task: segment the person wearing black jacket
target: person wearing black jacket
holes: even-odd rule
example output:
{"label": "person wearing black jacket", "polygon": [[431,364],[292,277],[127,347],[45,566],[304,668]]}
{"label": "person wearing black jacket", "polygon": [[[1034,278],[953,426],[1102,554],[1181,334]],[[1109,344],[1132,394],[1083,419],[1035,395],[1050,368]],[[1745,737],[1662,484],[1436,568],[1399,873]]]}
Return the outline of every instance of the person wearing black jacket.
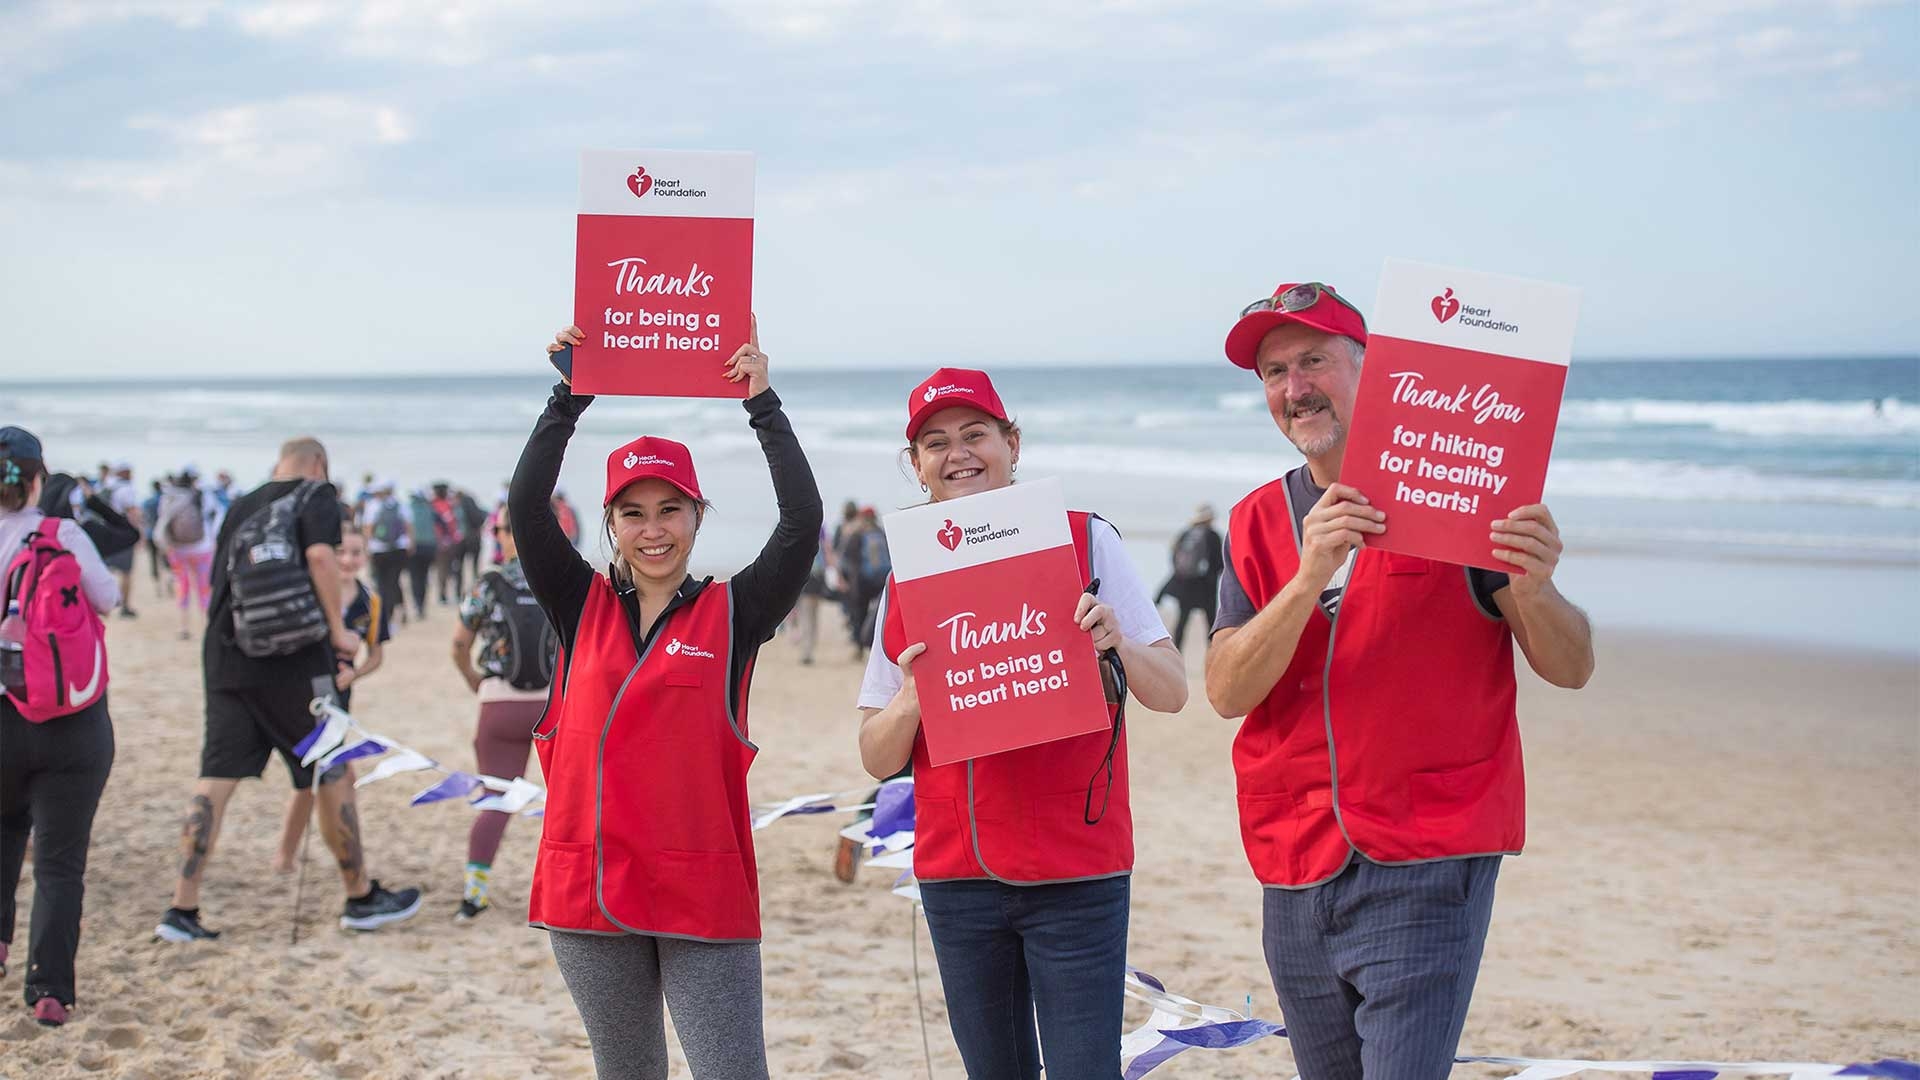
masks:
{"label": "person wearing black jacket", "polygon": [[[530,923],[548,929],[556,959],[583,1020],[601,1076],[665,1076],[668,1062],[662,1004],[669,1008],[694,1077],[765,1078],[757,886],[744,777],[755,747],[747,738],[746,701],[754,657],[788,614],[806,584],[818,544],[823,508],[811,470],[769,381],[756,334],[727,361],[727,378],[747,382],[746,412],[765,454],[779,507],[779,523],[756,559],[726,582],[693,578],[686,569],[695,537],[710,508],[701,495],[688,448],[665,439],[639,438],[610,454],[602,531],[615,556],[603,573],[595,571],[566,539],[550,502],[568,441],[591,398],[558,383],[523,452],[511,483],[508,504],[526,582],[560,636],[565,667],[535,737],[549,791],[529,910]],[[569,326],[547,350],[563,354],[585,339]]]}

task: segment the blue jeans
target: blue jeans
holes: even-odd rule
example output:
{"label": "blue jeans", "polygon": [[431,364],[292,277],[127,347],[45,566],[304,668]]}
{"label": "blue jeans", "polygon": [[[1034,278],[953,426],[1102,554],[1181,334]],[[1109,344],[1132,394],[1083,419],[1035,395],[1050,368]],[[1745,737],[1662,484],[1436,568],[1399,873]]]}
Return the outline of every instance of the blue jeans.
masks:
{"label": "blue jeans", "polygon": [[950,1026],[969,1076],[978,1080],[1035,1080],[1044,1057],[1047,1080],[1118,1080],[1131,878],[1121,876],[1093,881],[1048,885],[1016,886],[985,880],[922,884],[922,899],[948,1004]]}
{"label": "blue jeans", "polygon": [[1445,1080],[1451,1070],[1480,964],[1501,856],[1489,856],[1401,866],[1381,866],[1356,855],[1343,873],[1320,885],[1300,890],[1264,890],[1263,933],[1265,953],[1301,1078],[1309,1080]]}

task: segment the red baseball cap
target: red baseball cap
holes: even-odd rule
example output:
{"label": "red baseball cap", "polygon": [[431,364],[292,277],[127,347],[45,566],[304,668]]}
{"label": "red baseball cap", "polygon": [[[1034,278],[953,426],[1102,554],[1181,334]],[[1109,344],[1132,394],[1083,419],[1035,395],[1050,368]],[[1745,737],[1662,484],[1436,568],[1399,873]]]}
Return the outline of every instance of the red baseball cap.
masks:
{"label": "red baseball cap", "polygon": [[[1255,368],[1259,344],[1272,329],[1288,323],[1298,323],[1329,334],[1350,337],[1364,346],[1368,341],[1364,316],[1338,296],[1333,287],[1319,283],[1283,283],[1276,288],[1269,300],[1250,305],[1228,333],[1225,342],[1225,355],[1235,365],[1251,370]],[[1309,290],[1289,299],[1297,303],[1311,300],[1306,306],[1291,310],[1281,302],[1292,290]]]}
{"label": "red baseball cap", "polygon": [[953,407],[971,407],[1002,421],[1009,419],[1006,410],[986,373],[978,370],[942,367],[912,390],[908,400],[909,417],[905,431],[907,440],[911,443],[926,420],[939,411]]}
{"label": "red baseball cap", "polygon": [[614,450],[607,459],[607,479],[603,507],[609,505],[620,492],[636,481],[652,477],[663,479],[696,501],[702,500],[691,454],[685,445],[671,440],[644,435]]}

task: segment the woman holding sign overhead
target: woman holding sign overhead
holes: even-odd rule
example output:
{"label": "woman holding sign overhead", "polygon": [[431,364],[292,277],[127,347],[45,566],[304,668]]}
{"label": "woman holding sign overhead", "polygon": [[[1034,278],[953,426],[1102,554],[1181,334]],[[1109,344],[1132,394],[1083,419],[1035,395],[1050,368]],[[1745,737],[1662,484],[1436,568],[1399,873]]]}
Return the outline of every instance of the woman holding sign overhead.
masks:
{"label": "woman holding sign overhead", "polygon": [[[1188,700],[1183,664],[1114,527],[1092,514],[1068,514],[1082,583],[1089,587],[1074,613],[1088,649],[1119,659],[1120,674],[1102,731],[945,765],[932,765],[924,736],[913,665],[926,646],[908,641],[889,582],[860,696],[862,763],[874,777],[888,777],[913,760],[916,810],[915,864],[957,1045],[971,1077],[1038,1077],[1043,1059],[1049,1080],[1118,1077],[1133,844],[1121,699],[1129,686],[1142,705],[1159,712],[1177,712]],[[1021,434],[984,371],[942,368],[910,394],[906,453],[930,501],[939,502],[1013,485],[1021,451]]]}
{"label": "woman holding sign overhead", "polygon": [[601,1077],[666,1077],[668,1064],[662,1004],[669,1008],[693,1076],[734,1079],[768,1076],[762,1032],[759,897],[745,779],[757,748],[748,740],[747,693],[755,656],[793,606],[809,576],[823,514],[814,478],[769,380],[756,334],[725,363],[726,378],[748,384],[745,409],[768,461],[780,522],[754,562],[725,582],[690,577],[688,559],[711,505],[702,497],[689,448],[661,437],[642,436],[607,456],[603,530],[614,557],[602,573],[578,555],[553,516],[551,496],[574,424],[593,399],[570,391],[571,350],[583,337],[570,326],[547,348],[563,375],[529,440],[510,484],[509,506],[525,581],[560,635],[560,659],[548,708],[533,734],[549,792],[529,903],[529,923],[549,930],[555,956],[586,1027]]}

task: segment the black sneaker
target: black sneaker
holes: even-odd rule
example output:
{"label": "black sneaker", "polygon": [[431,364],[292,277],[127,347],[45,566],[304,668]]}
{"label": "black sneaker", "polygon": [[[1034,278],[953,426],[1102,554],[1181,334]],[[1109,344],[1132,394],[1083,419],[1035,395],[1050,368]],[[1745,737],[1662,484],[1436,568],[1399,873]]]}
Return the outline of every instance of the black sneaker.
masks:
{"label": "black sneaker", "polygon": [[491,905],[487,900],[476,903],[472,900],[463,898],[456,916],[456,921],[465,922],[473,920],[485,911],[490,909]]}
{"label": "black sneaker", "polygon": [[190,912],[171,907],[154,930],[155,940],[173,943],[188,943],[199,940],[213,940],[220,936],[219,932],[206,929],[200,922],[198,908]]}
{"label": "black sneaker", "polygon": [[383,889],[378,881],[374,880],[366,897],[346,900],[340,922],[343,929],[374,930],[386,925],[408,919],[418,911],[421,901],[420,889],[409,888],[394,892]]}

